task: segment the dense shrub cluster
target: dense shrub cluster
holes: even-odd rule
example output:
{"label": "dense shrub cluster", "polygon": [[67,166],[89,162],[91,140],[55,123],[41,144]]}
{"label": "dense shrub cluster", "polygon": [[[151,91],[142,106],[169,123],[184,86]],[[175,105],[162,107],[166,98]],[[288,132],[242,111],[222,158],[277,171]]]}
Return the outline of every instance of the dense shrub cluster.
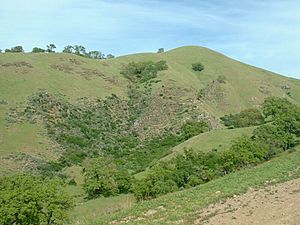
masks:
{"label": "dense shrub cluster", "polygon": [[186,140],[201,133],[206,132],[210,130],[210,128],[207,122],[203,121],[187,121],[181,128],[181,132],[180,134],[182,139],[185,140]]}
{"label": "dense shrub cluster", "polygon": [[[216,178],[246,167],[252,166],[270,159],[280,152],[287,150],[296,145],[300,134],[300,108],[279,98],[269,98],[264,101],[263,108],[264,112],[270,117],[270,123],[262,125],[257,128],[253,131],[252,137],[241,137],[235,140],[230,148],[222,152],[213,151],[206,153],[195,153],[192,151],[186,151],[184,155],[177,156],[176,158],[166,162],[162,162],[151,169],[144,179],[134,182],[133,191],[137,199],[150,199],[182,188],[189,187],[204,183]],[[289,104],[289,108],[282,107],[282,102]],[[266,112],[270,112],[269,116]]]}
{"label": "dense shrub cluster", "polygon": [[113,160],[109,158],[99,157],[100,158],[88,159],[84,164],[84,188],[90,198],[101,196],[105,196],[105,197],[122,193],[128,193],[131,187],[132,178],[129,174],[125,168],[121,168],[116,165]]}
{"label": "dense shrub cluster", "polygon": [[242,127],[255,126],[260,125],[264,123],[264,118],[261,112],[257,109],[252,108],[254,109],[248,109],[244,110],[237,114],[234,114],[226,115],[220,118],[222,121],[224,125],[230,128],[237,128]]}
{"label": "dense shrub cluster", "polygon": [[144,61],[140,62],[132,62],[126,65],[121,72],[121,74],[131,81],[137,83],[143,83],[149,80],[157,77],[157,73],[160,71],[167,70],[168,68],[166,61],[160,61],[156,62],[150,61]]}
{"label": "dense shrub cluster", "polygon": [[52,180],[30,175],[22,174],[18,174],[16,175],[0,177],[0,224],[9,225],[9,224],[22,225],[30,225],[51,224],[56,225],[65,224],[66,220],[66,212],[73,207],[73,199],[63,191],[61,180]]}
{"label": "dense shrub cluster", "polygon": [[170,161],[161,163],[155,166],[144,179],[135,182],[133,189],[136,198],[140,200],[153,198],[179,189],[192,187],[209,181],[216,178],[243,168],[260,163],[268,158],[268,147],[247,137],[241,137],[234,142],[229,150],[222,152],[216,152],[212,151],[207,153],[199,152],[201,153],[196,153],[191,150],[186,151],[184,155],[180,155]]}
{"label": "dense shrub cluster", "polygon": [[199,71],[199,72],[205,69],[204,68],[204,67],[202,63],[198,62],[199,63],[193,63],[192,65],[192,69],[195,71]]}

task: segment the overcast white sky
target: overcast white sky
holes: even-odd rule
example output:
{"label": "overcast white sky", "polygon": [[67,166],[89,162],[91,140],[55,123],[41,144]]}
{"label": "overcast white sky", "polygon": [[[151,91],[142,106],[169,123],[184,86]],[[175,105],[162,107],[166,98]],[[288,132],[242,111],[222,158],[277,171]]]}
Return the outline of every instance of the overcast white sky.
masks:
{"label": "overcast white sky", "polygon": [[65,45],[80,44],[86,46],[88,50],[100,50],[106,54],[110,53],[120,55],[138,52],[152,52],[163,46],[166,50],[186,45],[198,45],[207,47],[223,53],[231,57],[256,66],[261,67],[286,75],[300,78],[300,0],[233,0],[229,1],[223,0],[175,0],[171,1],[165,0],[63,0],[1,0],[0,13],[0,48],[4,49],[17,45],[22,45],[29,52],[34,46],[43,47],[50,43],[54,43],[60,51]]}

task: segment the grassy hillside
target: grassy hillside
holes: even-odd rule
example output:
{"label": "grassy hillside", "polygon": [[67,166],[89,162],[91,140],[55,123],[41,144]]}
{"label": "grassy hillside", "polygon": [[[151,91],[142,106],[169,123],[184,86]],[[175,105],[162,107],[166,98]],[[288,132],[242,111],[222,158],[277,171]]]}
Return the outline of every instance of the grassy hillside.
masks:
{"label": "grassy hillside", "polygon": [[181,154],[183,153],[185,149],[190,149],[191,147],[194,151],[199,152],[199,151],[206,152],[213,150],[221,151],[227,149],[231,146],[231,142],[237,138],[242,136],[245,135],[249,136],[255,127],[245,127],[247,128],[229,129],[224,129],[214,130],[210,132],[204,133],[191,138],[173,148],[171,153],[162,159],[162,160],[166,160],[171,158],[177,155],[177,154]]}
{"label": "grassy hillside", "polygon": [[[160,224],[190,224],[196,216],[196,212],[207,204],[246,190],[250,186],[261,185],[270,180],[280,181],[299,176],[300,151],[299,147],[292,153],[286,152],[271,161],[250,169],[230,174],[209,182],[207,177],[203,179],[206,183],[194,188],[166,195],[157,199],[137,204],[132,194],[128,193],[129,187],[123,192],[116,190],[113,194],[90,200],[99,195],[92,196],[87,190],[87,175],[82,173],[84,167],[86,172],[89,165],[101,166],[100,171],[106,171],[110,178],[122,171],[121,180],[130,179],[130,185],[141,180],[131,180],[131,174],[140,179],[146,176],[151,166],[162,160],[168,160],[190,148],[205,152],[215,151],[212,155],[230,148],[232,141],[243,135],[250,135],[255,127],[232,129],[225,129],[219,118],[226,114],[239,112],[244,109],[259,107],[266,97],[272,96],[285,97],[291,102],[300,105],[300,81],[247,65],[205,48],[192,46],[179,48],[163,53],[150,53],[129,55],[107,60],[94,60],[70,54],[58,53],[54,54],[40,53],[35,54],[11,53],[0,54],[0,175],[23,171],[50,176],[65,177],[65,190],[75,198],[76,206],[71,215],[71,224],[106,224],[110,221],[120,224],[124,223],[135,224],[143,223]],[[133,63],[136,75],[134,79],[124,72]],[[205,68],[201,71],[194,71],[191,65],[195,63],[201,63]],[[144,82],[137,76],[150,76],[151,79]],[[189,186],[178,186],[178,191]],[[143,66],[148,65],[145,75]],[[93,161],[99,155],[104,157]],[[181,165],[189,165],[185,160]],[[164,69],[157,69],[161,64]],[[206,157],[204,162],[211,162]]]}
{"label": "grassy hillside", "polygon": [[[298,104],[300,100],[300,80],[289,78],[238,62],[214,51],[200,47],[191,46],[179,48],[163,53],[149,53],[124,56],[113,59],[97,61],[69,54],[16,53],[0,54],[0,159],[1,163],[0,172],[6,172],[12,170],[17,166],[16,162],[11,160],[14,154],[24,153],[28,156],[33,156],[34,160],[45,159],[56,159],[60,153],[60,148],[45,136],[45,131],[41,123],[29,124],[11,124],[5,121],[10,108],[24,104],[27,97],[31,95],[40,89],[45,89],[52,94],[61,96],[71,102],[75,102],[79,97],[104,97],[113,94],[127,99],[128,81],[119,73],[126,64],[133,61],[166,60],[169,69],[158,73],[157,82],[152,84],[152,99],[137,120],[135,129],[142,138],[158,135],[165,129],[175,129],[185,121],[194,118],[206,118],[211,122],[214,128],[220,128],[220,124],[218,118],[224,114],[238,112],[242,109],[256,106],[262,102],[265,97],[273,95],[287,98],[291,101]],[[223,131],[216,131],[216,133],[208,134],[207,146],[203,145],[204,149],[216,148],[215,143],[210,143],[214,135],[221,136]],[[191,63],[201,62],[205,69],[199,73],[192,70]],[[173,151],[180,151],[181,147],[189,147],[197,138],[179,146]],[[27,158],[23,159],[18,169],[28,162]],[[199,99],[198,95],[199,90],[203,90],[204,95]],[[201,138],[194,144],[198,146],[201,142]],[[219,82],[218,77],[222,77],[223,81]],[[229,136],[236,135],[230,132]]]}

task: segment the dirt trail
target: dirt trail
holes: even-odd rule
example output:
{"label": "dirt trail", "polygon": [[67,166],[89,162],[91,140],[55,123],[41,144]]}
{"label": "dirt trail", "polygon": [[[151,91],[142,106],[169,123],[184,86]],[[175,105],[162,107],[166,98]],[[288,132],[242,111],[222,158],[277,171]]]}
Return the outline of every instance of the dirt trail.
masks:
{"label": "dirt trail", "polygon": [[245,194],[228,199],[223,202],[211,205],[199,212],[199,217],[193,224],[218,225],[300,225],[300,179],[296,179],[287,182],[270,186],[257,190],[251,189]]}

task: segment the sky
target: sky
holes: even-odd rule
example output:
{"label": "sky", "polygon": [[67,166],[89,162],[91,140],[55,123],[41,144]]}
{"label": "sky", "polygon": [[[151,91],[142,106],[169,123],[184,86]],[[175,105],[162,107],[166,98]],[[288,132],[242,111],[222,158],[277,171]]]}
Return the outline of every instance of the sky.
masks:
{"label": "sky", "polygon": [[273,71],[288,76],[300,78],[300,0],[165,0],[0,0],[0,50],[21,44],[27,52],[36,46],[45,48],[48,43],[54,43],[61,51],[64,46],[77,44],[85,46],[89,50],[99,50],[105,54],[123,55],[140,52],[155,52],[162,47],[166,50],[188,45],[195,45],[204,46],[246,63]]}

